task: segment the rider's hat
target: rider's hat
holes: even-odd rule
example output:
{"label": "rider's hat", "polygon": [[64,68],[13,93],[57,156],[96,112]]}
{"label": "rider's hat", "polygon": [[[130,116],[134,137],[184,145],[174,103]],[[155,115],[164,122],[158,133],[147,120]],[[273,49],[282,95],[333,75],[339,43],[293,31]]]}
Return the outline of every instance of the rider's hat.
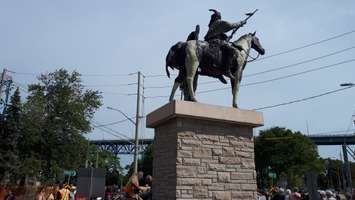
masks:
{"label": "rider's hat", "polygon": [[211,18],[215,19],[218,20],[216,19],[221,19],[221,13],[218,11],[214,9],[209,9],[209,11],[214,12],[211,16]]}
{"label": "rider's hat", "polygon": [[209,21],[208,27],[210,27],[215,21],[220,20],[221,20],[221,13],[218,11],[214,9],[210,9],[208,10],[214,12],[211,16],[210,23]]}

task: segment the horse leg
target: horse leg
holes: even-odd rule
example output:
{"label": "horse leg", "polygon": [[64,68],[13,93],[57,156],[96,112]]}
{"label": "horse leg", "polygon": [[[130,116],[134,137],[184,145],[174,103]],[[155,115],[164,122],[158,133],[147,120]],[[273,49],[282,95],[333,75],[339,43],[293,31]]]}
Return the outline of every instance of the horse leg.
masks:
{"label": "horse leg", "polygon": [[237,103],[237,91],[238,93],[237,88],[237,80],[235,77],[234,79],[230,78],[231,85],[232,89],[232,97],[233,95],[232,105],[234,108],[238,108]]}
{"label": "horse leg", "polygon": [[242,69],[238,68],[236,71],[235,75],[234,73],[235,79],[231,78],[232,91],[233,97],[233,104],[232,104],[234,108],[238,108],[237,101],[238,94],[241,80],[242,73]]}
{"label": "horse leg", "polygon": [[173,101],[174,99],[175,93],[177,89],[180,85],[181,83],[176,81],[175,79],[174,83],[170,96],[169,101]]}
{"label": "horse leg", "polygon": [[173,101],[175,94],[176,91],[183,81],[186,75],[185,76],[185,72],[183,72],[184,70],[182,69],[180,70],[179,71],[178,75],[175,79],[173,87],[171,93],[169,100],[169,101]]}
{"label": "horse leg", "polygon": [[198,77],[198,73],[196,73],[194,78],[193,85],[193,90],[195,93],[197,89]]}
{"label": "horse leg", "polygon": [[194,80],[199,64],[198,55],[197,57],[196,50],[197,50],[196,41],[192,40],[194,41],[188,41],[186,47],[186,57],[185,61],[186,71],[186,79],[187,87],[191,101],[197,101],[195,95],[193,85]]}
{"label": "horse leg", "polygon": [[[184,100],[187,101],[193,101],[190,95],[189,94],[189,90],[188,92],[186,81],[184,84],[185,87],[183,87],[184,89],[183,94],[184,92]],[[193,91],[196,92],[197,86],[198,76],[197,72],[196,74],[193,82]]]}

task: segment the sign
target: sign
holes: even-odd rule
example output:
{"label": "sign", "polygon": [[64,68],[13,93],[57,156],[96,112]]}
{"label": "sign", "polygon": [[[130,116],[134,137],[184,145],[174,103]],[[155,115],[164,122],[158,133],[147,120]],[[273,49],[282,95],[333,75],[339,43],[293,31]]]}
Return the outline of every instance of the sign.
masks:
{"label": "sign", "polygon": [[67,176],[75,176],[76,175],[76,171],[74,170],[64,170],[64,175]]}
{"label": "sign", "polygon": [[268,175],[270,178],[275,179],[276,179],[276,173],[272,172],[269,172]]}

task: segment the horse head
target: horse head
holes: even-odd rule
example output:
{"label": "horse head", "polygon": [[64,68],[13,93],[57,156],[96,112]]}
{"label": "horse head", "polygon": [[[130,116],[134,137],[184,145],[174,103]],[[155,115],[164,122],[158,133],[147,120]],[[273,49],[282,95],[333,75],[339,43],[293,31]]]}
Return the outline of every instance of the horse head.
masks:
{"label": "horse head", "polygon": [[263,55],[265,54],[265,50],[262,46],[260,42],[258,37],[256,35],[256,30],[254,33],[250,33],[248,34],[251,38],[251,48],[252,48],[258,52],[259,54]]}

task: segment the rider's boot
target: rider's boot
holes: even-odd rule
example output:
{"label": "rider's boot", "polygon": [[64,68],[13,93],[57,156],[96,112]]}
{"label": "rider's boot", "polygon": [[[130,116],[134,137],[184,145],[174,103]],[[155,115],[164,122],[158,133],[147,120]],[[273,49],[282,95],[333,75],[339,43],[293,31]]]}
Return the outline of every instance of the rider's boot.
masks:
{"label": "rider's boot", "polygon": [[227,82],[223,76],[224,75],[220,75],[219,77],[218,75],[218,79],[224,84],[227,84]]}
{"label": "rider's boot", "polygon": [[234,49],[227,44],[222,46],[222,54],[224,58],[224,66],[223,64],[224,70],[224,75],[232,79],[236,79],[235,78],[231,71],[232,66],[233,62],[233,59]]}
{"label": "rider's boot", "polygon": [[227,58],[226,56],[225,68],[224,75],[225,75],[230,78],[232,79],[236,79],[235,78],[231,71],[232,61],[233,63],[233,58],[232,56],[228,56]]}

